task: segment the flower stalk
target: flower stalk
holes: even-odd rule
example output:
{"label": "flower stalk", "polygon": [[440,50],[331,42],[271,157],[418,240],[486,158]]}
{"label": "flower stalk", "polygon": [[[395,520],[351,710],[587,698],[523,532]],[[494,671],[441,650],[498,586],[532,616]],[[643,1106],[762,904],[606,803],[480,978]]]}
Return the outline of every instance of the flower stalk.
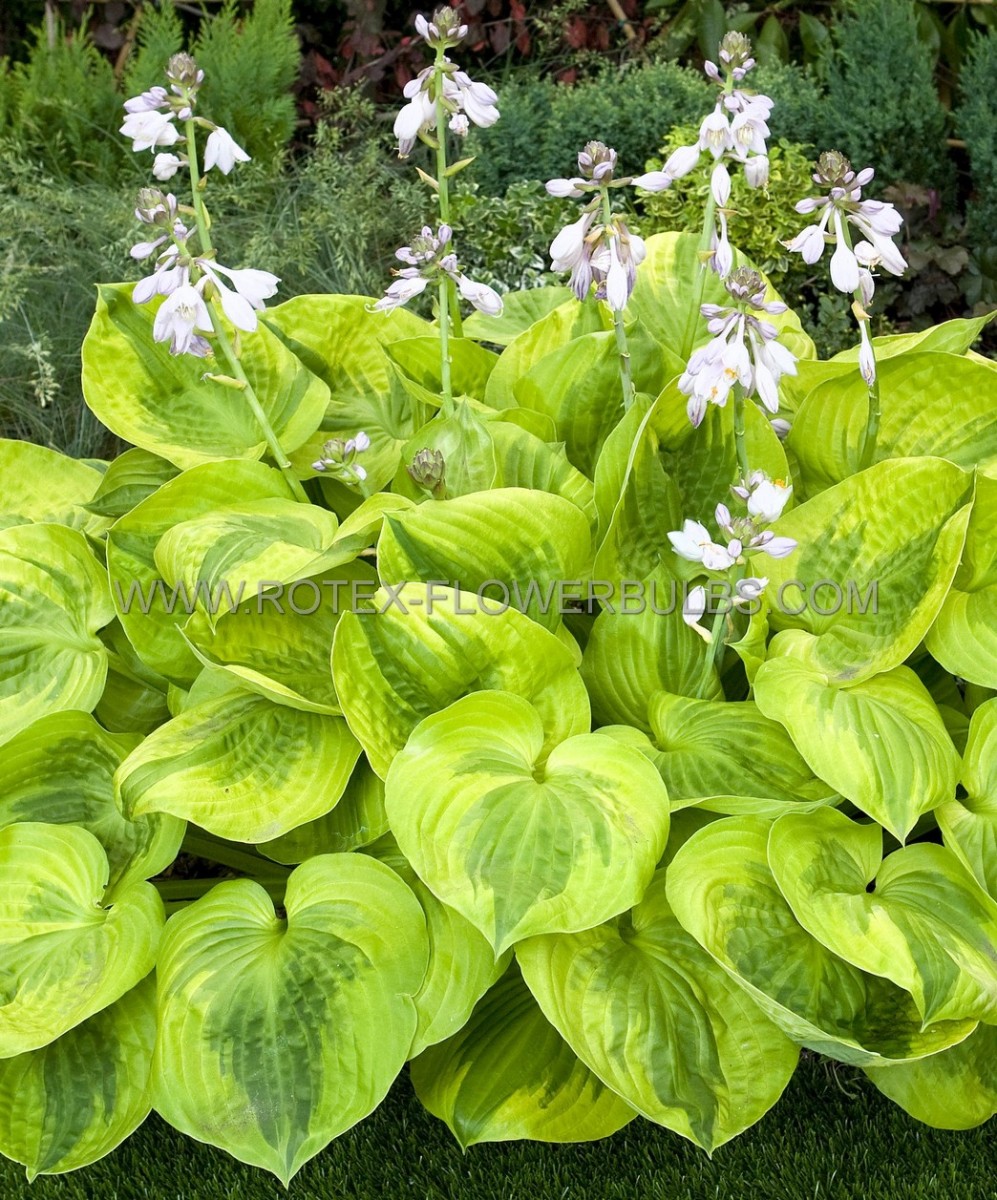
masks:
{"label": "flower stalk", "polygon": [[[621,379],[624,411],[628,411],[634,402],[636,394],[631,371],[631,358],[625,326],[623,309],[613,308],[614,329],[619,358],[619,367]],[[611,228],[613,216],[608,186],[603,185],[601,189],[601,200],[604,219],[607,228]]]}

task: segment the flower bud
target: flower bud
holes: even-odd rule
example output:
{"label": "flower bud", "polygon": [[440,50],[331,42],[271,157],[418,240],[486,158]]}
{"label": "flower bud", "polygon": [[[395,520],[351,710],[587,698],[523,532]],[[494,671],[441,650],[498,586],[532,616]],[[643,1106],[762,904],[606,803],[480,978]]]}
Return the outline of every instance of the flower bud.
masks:
{"label": "flower bud", "polygon": [[764,298],[765,284],[759,272],[753,269],[742,266],[733,271],[725,281],[726,289],[735,300],[752,303],[757,307]]}
{"label": "flower bud", "polygon": [[176,86],[190,90],[195,89],[203,80],[203,71],[199,70],[193,57],[186,53],[181,52],[172,56],[167,64],[166,75],[170,82]]}
{"label": "flower bud", "polygon": [[606,182],[610,180],[616,165],[617,155],[615,150],[598,141],[589,141],[578,156],[578,165],[580,173],[586,178]]}
{"label": "flower bud", "polygon": [[824,152],[818,157],[815,181],[827,187],[839,187],[844,186],[847,180],[852,174],[852,166],[849,159],[839,151],[832,150]]}
{"label": "flower bud", "polygon": [[135,216],[141,223],[171,228],[176,218],[177,210],[177,202],[175,196],[164,194],[159,188],[143,188],[138,192]]}
{"label": "flower bud", "polygon": [[751,57],[752,47],[750,39],[742,33],[737,31],[730,31],[722,39],[719,46],[719,55],[722,62],[732,67],[743,67]]}
{"label": "flower bud", "polygon": [[424,448],[416,454],[411,465],[406,468],[408,474],[416,484],[435,499],[446,499],[445,474],[445,461],[441,451]]}

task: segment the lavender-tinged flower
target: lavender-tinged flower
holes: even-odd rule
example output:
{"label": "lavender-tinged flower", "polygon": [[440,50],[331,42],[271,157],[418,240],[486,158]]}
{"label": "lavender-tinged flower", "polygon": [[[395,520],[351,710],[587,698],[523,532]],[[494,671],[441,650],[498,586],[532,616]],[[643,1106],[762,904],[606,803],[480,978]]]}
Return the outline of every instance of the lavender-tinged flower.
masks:
{"label": "lavender-tinged flower", "polygon": [[337,438],[326,441],[323,446],[321,457],[312,464],[314,471],[325,473],[347,485],[358,485],[367,479],[366,469],[356,461],[357,456],[370,448],[371,442],[367,434],[361,430],[353,438],[345,439]]}
{"label": "lavender-tinged flower", "polygon": [[[217,290],[220,304],[227,319],[237,328],[247,332],[254,332],[258,325],[256,312],[265,310],[264,300],[276,294],[279,278],[266,271],[252,269],[232,270],[212,260],[200,258],[195,261]],[[227,277],[230,287],[221,276]]]}
{"label": "lavender-tinged flower", "polygon": [[173,123],[173,114],[146,109],[128,113],[119,132],[132,140],[132,151],[137,152],[162,146],[172,146],[180,140],[181,135]]}
{"label": "lavender-tinged flower", "polygon": [[871,386],[876,382],[877,373],[875,356],[868,329],[869,322],[865,320],[859,321],[861,340],[858,359],[860,372],[867,385]]}
{"label": "lavender-tinged flower", "polygon": [[796,357],[776,340],[778,331],[775,326],[755,315],[758,311],[774,315],[785,311],[786,306],[780,302],[766,302],[764,284],[758,272],[739,267],[726,282],[727,290],[735,301],[735,306],[702,305],[701,311],[713,340],[694,351],[679,382],[679,388],[689,399],[687,409],[690,421],[697,427],[701,422],[709,402],[723,408],[734,385],[739,383],[747,397],[756,394],[769,412],[778,412],[778,384],[783,374],[796,374]]}
{"label": "lavender-tinged flower", "polygon": [[470,125],[469,121],[466,115],[462,113],[458,113],[451,117],[449,124],[450,129],[457,137],[466,137],[469,131]]}
{"label": "lavender-tinged flower", "polygon": [[773,558],[785,557],[796,549],[797,544],[794,539],[777,536],[770,530],[759,530],[760,518],[744,517],[733,517],[725,504],[718,504],[715,511],[715,520],[722,533],[729,538],[728,547],[737,559],[743,553],[762,552]]}
{"label": "lavender-tinged flower", "polygon": [[414,22],[417,33],[432,47],[448,48],[457,45],[467,34],[469,26],[461,23],[459,17],[454,9],[447,7],[441,7],[435,11],[431,21],[421,14],[416,16]]}
{"label": "lavender-tinged flower", "polygon": [[156,342],[170,341],[170,353],[176,355],[188,353],[202,358],[210,352],[210,346],[205,339],[198,336],[197,329],[206,332],[212,329],[210,316],[202,295],[197,286],[185,283],[173,290],[163,303],[156,314],[153,327],[153,337]]}
{"label": "lavender-tinged flower", "polygon": [[467,300],[479,311],[491,316],[499,316],[503,307],[502,299],[490,286],[472,281],[460,271],[457,257],[452,248],[452,230],[447,224],[441,224],[435,233],[426,225],[410,245],[401,247],[396,252],[396,257],[407,266],[393,271],[397,278],[386,290],[386,294],[372,306],[375,311],[390,311],[404,304],[424,291],[431,281],[443,275],[448,276],[457,286],[462,297]]}
{"label": "lavender-tinged flower", "polygon": [[681,613],[683,621],[708,643],[711,642],[711,633],[702,627],[699,623],[706,610],[706,590],[701,584],[689,590],[685,596]]}
{"label": "lavender-tinged flower", "polygon": [[735,564],[740,553],[741,546],[732,542],[725,546],[716,543],[704,525],[688,519],[683,522],[682,530],[667,533],[676,554],[689,561],[700,562],[708,570],[725,571]]}
{"label": "lavender-tinged flower", "polygon": [[[870,266],[881,265],[892,274],[900,276],[908,265],[891,239],[900,231],[903,219],[891,203],[862,199],[862,189],[875,176],[872,167],[855,172],[847,158],[834,150],[821,155],[813,179],[828,195],[808,198],[797,203],[796,210],[802,215],[820,212],[818,224],[809,226],[794,238],[784,243],[790,251],[799,253],[809,265],[821,258],[826,243],[834,244],[830,267],[832,282],[836,288],[847,293],[861,292],[866,303],[871,302],[873,287]],[[859,231],[863,240],[854,247],[849,245],[846,223]]]}
{"label": "lavender-tinged flower", "polygon": [[456,280],[461,296],[472,304],[474,308],[488,316],[497,316],[501,314],[503,307],[503,301],[497,292],[486,284],[474,282],[459,272]]}
{"label": "lavender-tinged flower", "polygon": [[250,156],[241,148],[223,127],[215,127],[208,136],[204,154],[204,172],[216,167],[224,174],[228,176],[236,162],[250,162]]}
{"label": "lavender-tinged flower", "polygon": [[130,114],[153,111],[165,108],[169,103],[169,96],[165,87],[155,86],[136,97],[126,100],[124,106],[126,112]]}
{"label": "lavender-tinged flower", "polygon": [[735,585],[736,598],[733,603],[736,605],[750,605],[757,601],[762,595],[769,582],[768,577],[747,577],[738,581]]}
{"label": "lavender-tinged flower", "polygon": [[571,271],[569,285],[579,300],[583,300],[588,295],[592,281],[592,241],[590,235],[595,218],[594,211],[587,211],[577,220],[560,231],[551,244],[549,250],[552,262],[552,269],[557,272]]}
{"label": "lavender-tinged flower", "polygon": [[425,68],[415,79],[408,82],[403,89],[403,94],[408,101],[396,115],[393,132],[399,143],[399,156],[404,159],[411,153],[417,139],[426,133],[434,126],[436,117],[435,103],[429,96],[428,88],[432,75],[432,68]]}
{"label": "lavender-tinged flower", "polygon": [[680,147],[671,154],[664,164],[661,170],[653,171],[634,178],[633,182],[635,186],[649,192],[657,192],[667,189],[676,180],[690,173],[698,164],[701,152],[698,145]]}
{"label": "lavender-tinged flower", "polygon": [[497,94],[487,85],[472,81],[466,73],[459,70],[454,73],[453,79],[457,89],[457,96],[453,98],[467,118],[476,125],[483,128],[491,127],[498,121],[500,114],[497,106],[498,100]]}

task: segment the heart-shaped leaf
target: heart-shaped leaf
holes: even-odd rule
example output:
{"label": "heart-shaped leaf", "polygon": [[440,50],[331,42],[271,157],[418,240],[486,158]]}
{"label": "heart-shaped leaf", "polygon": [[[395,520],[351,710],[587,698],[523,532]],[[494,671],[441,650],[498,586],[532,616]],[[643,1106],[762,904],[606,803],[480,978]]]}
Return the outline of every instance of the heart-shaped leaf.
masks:
{"label": "heart-shaped leaf", "polygon": [[967,796],[949,801],[937,809],[936,816],[946,844],[991,896],[997,900],[997,697],[981,705],[972,715],[963,763],[962,782]]}
{"label": "heart-shaped leaf", "polygon": [[0,530],[15,525],[35,522],[60,524],[83,530],[94,520],[85,507],[97,491],[102,479],[101,472],[91,465],[70,458],[46,447],[23,441],[0,439],[0,476],[4,484],[3,497],[0,503]]}

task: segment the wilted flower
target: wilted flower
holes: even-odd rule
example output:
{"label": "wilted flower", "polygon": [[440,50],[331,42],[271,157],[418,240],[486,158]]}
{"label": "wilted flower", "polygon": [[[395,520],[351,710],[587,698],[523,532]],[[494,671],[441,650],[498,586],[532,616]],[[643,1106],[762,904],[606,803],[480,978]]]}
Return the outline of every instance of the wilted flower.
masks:
{"label": "wilted flower", "polygon": [[738,268],[726,282],[727,290],[735,301],[735,306],[702,305],[701,312],[714,339],[693,352],[678,386],[689,398],[687,409],[690,420],[696,427],[702,422],[708,402],[723,407],[734,384],[740,384],[748,397],[756,394],[770,413],[778,412],[778,384],[783,374],[796,374],[796,357],[777,341],[778,332],[774,325],[754,315],[757,311],[775,315],[786,310],[784,303],[764,301],[765,287],[760,274],[747,268]]}
{"label": "wilted flower", "polygon": [[355,485],[366,481],[367,475],[365,468],[356,461],[357,456],[370,448],[371,442],[367,434],[361,430],[351,439],[334,438],[324,442],[321,457],[312,464],[314,470],[325,473],[347,485]]}
{"label": "wilted flower", "polygon": [[457,257],[452,248],[452,230],[447,224],[441,224],[434,235],[431,227],[425,226],[409,246],[400,247],[396,252],[396,258],[408,265],[393,272],[398,277],[386,290],[385,295],[372,306],[376,311],[391,311],[424,291],[431,281],[445,274],[456,283],[461,295],[479,311],[492,316],[500,315],[503,307],[502,298],[488,285],[472,281],[459,270]]}
{"label": "wilted flower", "polygon": [[[861,291],[866,304],[871,302],[873,289],[871,267],[879,264],[892,274],[900,276],[908,265],[891,239],[900,231],[903,219],[891,203],[861,199],[862,188],[874,178],[874,170],[870,167],[855,173],[848,159],[837,151],[829,151],[820,156],[813,179],[828,195],[800,200],[795,211],[805,215],[820,211],[820,220],[784,244],[790,251],[799,253],[808,264],[815,263],[822,255],[826,243],[834,246],[830,267],[831,277],[835,287],[846,293]],[[864,240],[852,249],[845,226],[846,222],[861,233]]]}
{"label": "wilted flower", "polygon": [[225,175],[229,174],[236,162],[250,161],[250,157],[235,141],[225,129],[216,126],[208,136],[204,154],[204,170],[207,171],[216,166]]}
{"label": "wilted flower", "polygon": [[414,457],[412,463],[405,469],[413,481],[435,499],[446,499],[445,472],[445,462],[443,454],[438,450],[423,448]]}

